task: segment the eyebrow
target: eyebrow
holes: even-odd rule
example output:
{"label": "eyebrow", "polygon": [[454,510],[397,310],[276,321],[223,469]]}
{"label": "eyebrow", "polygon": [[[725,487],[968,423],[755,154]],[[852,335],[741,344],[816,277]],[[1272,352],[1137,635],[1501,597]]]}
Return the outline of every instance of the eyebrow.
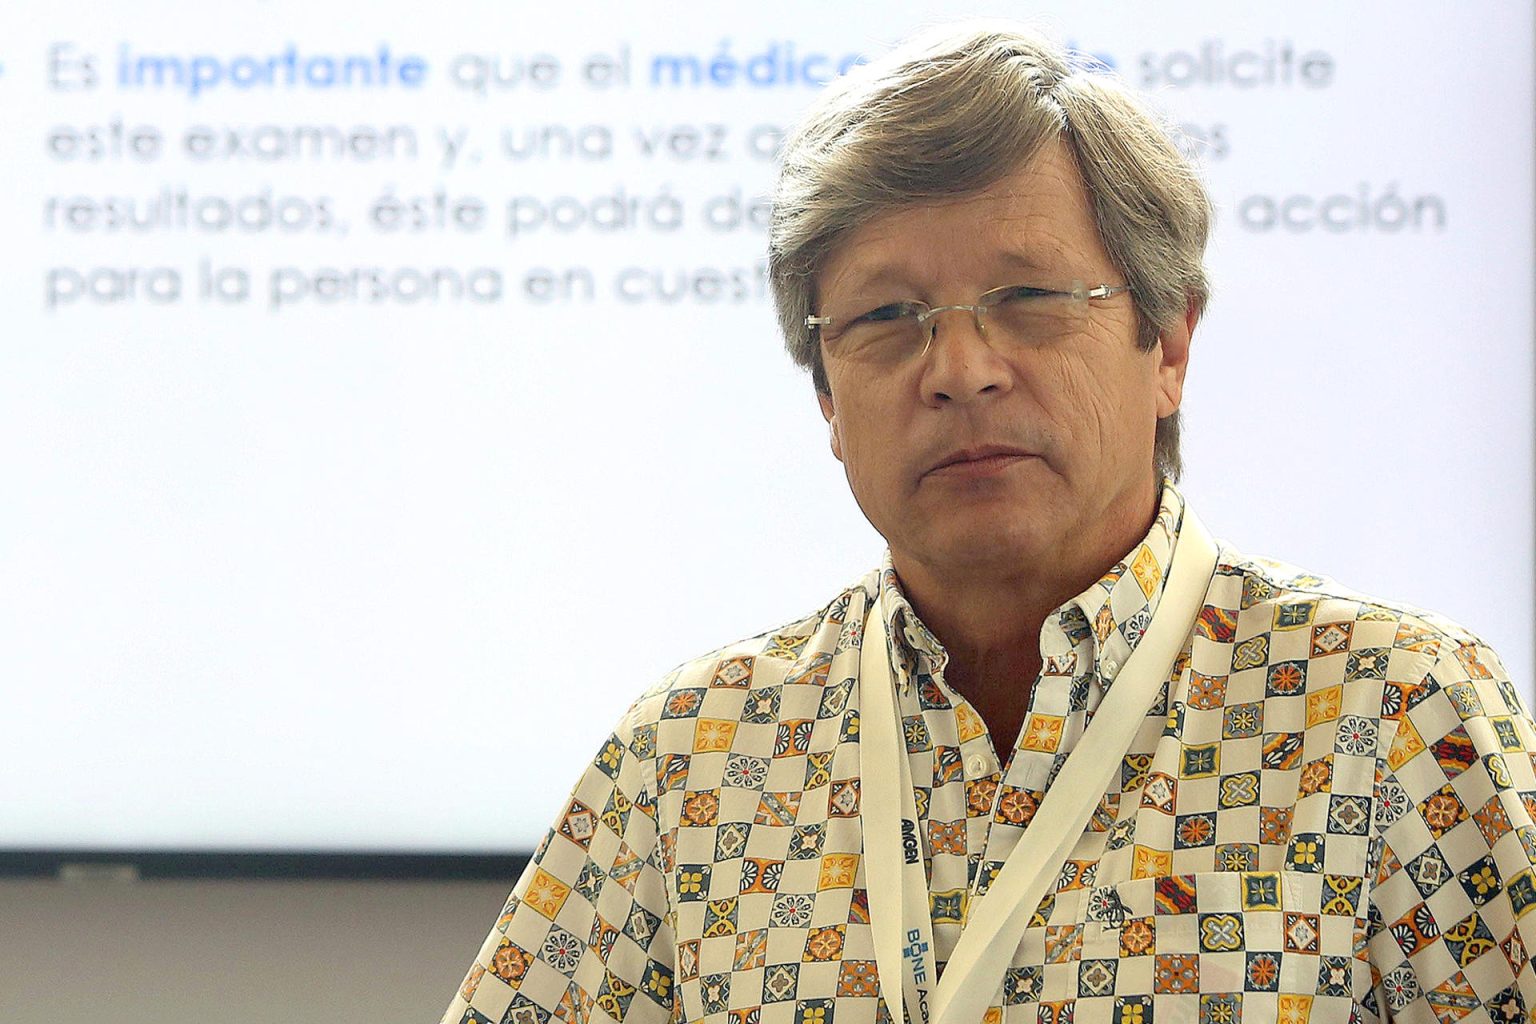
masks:
{"label": "eyebrow", "polygon": [[[912,297],[922,289],[914,284],[914,279],[907,268],[894,265],[875,266],[866,273],[845,273],[840,282],[847,284],[841,290],[852,296],[859,296],[878,289],[888,289],[904,298]],[[1006,273],[1017,272],[1024,276],[1017,280],[1002,280],[995,282],[995,286],[1026,283],[1040,283],[1041,279],[1050,276],[1062,262],[1059,256],[1047,263],[1048,258],[1057,254],[1047,253],[1033,256],[1020,252],[1013,251],[1000,254],[997,264],[1005,268]]]}
{"label": "eyebrow", "polygon": [[889,266],[875,268],[867,273],[844,274],[836,283],[842,286],[838,290],[850,295],[860,295],[866,292],[885,289],[911,294],[919,290],[912,285],[912,279],[905,271]]}
{"label": "eyebrow", "polygon": [[1064,262],[1058,252],[1043,253],[1038,256],[1033,256],[1017,252],[1004,253],[1003,261],[1011,268],[1016,268],[1023,272],[1040,275],[1053,273]]}

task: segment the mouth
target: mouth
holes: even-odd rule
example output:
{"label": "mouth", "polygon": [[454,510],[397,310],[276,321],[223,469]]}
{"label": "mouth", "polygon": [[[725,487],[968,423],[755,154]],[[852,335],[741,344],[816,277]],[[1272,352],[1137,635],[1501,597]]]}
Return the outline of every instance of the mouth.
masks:
{"label": "mouth", "polygon": [[1024,460],[1037,457],[1033,452],[1009,446],[990,445],[974,448],[961,449],[949,453],[925,471],[924,476],[976,477],[992,475]]}

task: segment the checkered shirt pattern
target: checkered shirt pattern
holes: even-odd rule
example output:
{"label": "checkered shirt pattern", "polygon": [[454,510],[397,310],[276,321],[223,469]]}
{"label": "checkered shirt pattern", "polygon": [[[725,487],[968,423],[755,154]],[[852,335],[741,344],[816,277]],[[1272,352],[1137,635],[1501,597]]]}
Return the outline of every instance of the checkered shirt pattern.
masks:
{"label": "checkered shirt pattern", "polygon": [[[1166,685],[1050,893],[1039,906],[983,1024],[1211,1022],[1527,1021],[1536,993],[1527,947],[1536,939],[1536,732],[1495,655],[1474,636],[1443,618],[1353,594],[1324,579],[1222,548],[1204,607]],[[978,713],[942,680],[946,654],[903,597],[889,561],[809,618],[680,666],[633,706],[581,779],[514,891],[443,1019],[446,1024],[540,1024],[597,1020],[731,1024],[891,1024],[878,990],[862,851],[858,656],[865,613],[883,586],[940,964],[951,954],[970,906],[985,892],[1157,609],[1184,499],[1166,484],[1155,526],[1123,562],[1049,618],[1041,633],[1043,668],[1016,745],[1001,765]]]}

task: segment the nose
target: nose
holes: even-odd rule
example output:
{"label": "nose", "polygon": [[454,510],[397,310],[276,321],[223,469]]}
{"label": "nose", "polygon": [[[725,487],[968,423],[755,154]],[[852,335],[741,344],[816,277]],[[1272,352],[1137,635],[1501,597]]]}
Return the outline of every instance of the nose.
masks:
{"label": "nose", "polygon": [[[925,403],[936,407],[957,403],[964,403],[1005,394],[1012,388],[1012,369],[1008,362],[987,342],[976,307],[956,305],[935,308],[926,323],[930,333],[927,347],[923,355],[922,393]],[[937,316],[945,312],[970,314],[965,316],[950,315],[942,324]]]}

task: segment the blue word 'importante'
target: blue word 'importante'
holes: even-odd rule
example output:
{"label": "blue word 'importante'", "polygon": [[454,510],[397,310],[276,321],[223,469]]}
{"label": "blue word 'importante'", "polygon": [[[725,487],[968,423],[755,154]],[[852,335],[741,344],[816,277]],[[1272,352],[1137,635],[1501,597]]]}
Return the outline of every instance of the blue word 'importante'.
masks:
{"label": "blue word 'importante'", "polygon": [[404,88],[417,89],[425,82],[428,64],[420,55],[395,56],[387,44],[380,44],[373,53],[301,53],[294,43],[272,54],[192,55],[137,53],[126,43],[119,45],[117,84],[122,89],[184,91],[190,98],[220,88],[246,90],[303,89],[307,90]]}

